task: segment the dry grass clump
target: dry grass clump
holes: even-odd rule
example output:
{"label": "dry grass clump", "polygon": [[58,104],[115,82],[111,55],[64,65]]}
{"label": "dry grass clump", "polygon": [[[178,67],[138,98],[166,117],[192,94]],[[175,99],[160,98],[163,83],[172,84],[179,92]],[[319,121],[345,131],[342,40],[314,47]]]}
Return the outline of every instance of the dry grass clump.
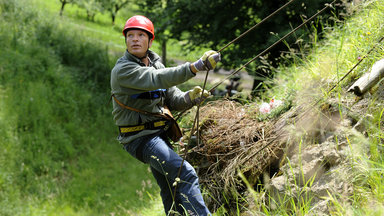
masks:
{"label": "dry grass clump", "polygon": [[282,154],[282,148],[277,140],[277,136],[273,128],[274,121],[265,122],[261,122],[255,119],[258,112],[255,105],[245,106],[234,101],[222,100],[209,103],[200,109],[199,143],[188,151],[187,160],[197,168],[202,186],[207,189],[210,196],[205,199],[211,209],[216,209],[223,204],[237,203],[232,201],[237,198],[245,191],[245,187],[238,174],[239,171],[244,174],[251,184],[255,185],[258,181],[259,177],[272,163],[278,159],[278,155]]}

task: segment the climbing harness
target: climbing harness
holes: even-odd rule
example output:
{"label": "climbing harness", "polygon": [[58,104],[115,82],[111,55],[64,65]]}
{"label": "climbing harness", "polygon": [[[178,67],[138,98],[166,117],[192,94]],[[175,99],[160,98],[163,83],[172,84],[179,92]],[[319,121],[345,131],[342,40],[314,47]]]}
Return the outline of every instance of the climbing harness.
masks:
{"label": "climbing harness", "polygon": [[156,90],[150,91],[137,94],[132,95],[131,98],[134,99],[157,99],[165,96],[167,89],[158,89]]}
{"label": "climbing harness", "polygon": [[155,116],[161,118],[166,121],[157,121],[139,125],[127,126],[119,127],[120,135],[124,135],[128,136],[139,132],[145,129],[158,129],[163,128],[167,135],[172,141],[176,142],[180,140],[182,136],[181,130],[177,122],[174,118],[168,107],[164,105],[163,110],[162,108],[162,113],[154,113],[143,110],[137,109],[126,105],[119,101],[113,93],[111,96],[114,100],[121,108],[126,109],[140,113]]}
{"label": "climbing harness", "polygon": [[125,137],[126,136],[130,136],[136,134],[141,131],[144,130],[152,130],[164,128],[167,124],[167,121],[163,120],[161,121],[155,121],[142,124],[133,126],[119,126],[119,131],[121,136]]}

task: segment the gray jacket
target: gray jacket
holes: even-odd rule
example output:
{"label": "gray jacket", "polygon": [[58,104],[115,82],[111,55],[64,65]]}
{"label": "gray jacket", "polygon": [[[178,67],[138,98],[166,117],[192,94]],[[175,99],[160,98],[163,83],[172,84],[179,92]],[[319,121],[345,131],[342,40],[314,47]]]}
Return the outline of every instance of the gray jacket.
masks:
{"label": "gray jacket", "polygon": [[[165,103],[171,110],[181,110],[189,108],[194,105],[183,100],[186,93],[177,88],[176,85],[181,84],[196,75],[190,70],[190,63],[186,63],[176,67],[165,68],[161,62],[159,57],[154,51],[149,51],[148,56],[150,60],[150,64],[147,68],[138,58],[126,51],[124,55],[118,59],[111,73],[111,93],[121,102],[127,106],[137,109],[153,113],[161,113]],[[112,113],[117,126],[131,126],[156,120],[160,118],[144,114],[122,108],[113,99],[113,109]],[[166,89],[164,97],[153,99],[140,99],[134,97],[138,94],[156,90],[158,89]],[[139,137],[157,132],[158,130],[143,130],[137,134],[127,137],[118,137],[119,143],[128,143]]]}

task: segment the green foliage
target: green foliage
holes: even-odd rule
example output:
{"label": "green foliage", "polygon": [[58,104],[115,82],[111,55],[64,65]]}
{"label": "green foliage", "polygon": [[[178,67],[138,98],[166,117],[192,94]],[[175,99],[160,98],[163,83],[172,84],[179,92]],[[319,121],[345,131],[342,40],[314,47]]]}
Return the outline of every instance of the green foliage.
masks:
{"label": "green foliage", "polygon": [[[140,200],[136,199],[136,189],[141,187],[141,181],[152,181],[150,174],[143,165],[133,163],[134,159],[120,147],[115,139],[116,131],[110,112],[111,106],[107,104],[109,97],[109,77],[111,66],[107,50],[101,45],[87,39],[79,32],[67,30],[69,23],[43,16],[23,0],[13,1],[0,0],[1,17],[0,22],[0,32],[2,51],[0,55],[0,145],[0,215],[106,215],[112,212],[123,212],[143,206],[143,201],[150,198],[146,195]],[[157,188],[147,187],[144,191],[149,194]]]}
{"label": "green foliage", "polygon": [[87,16],[87,20],[92,21],[96,21],[94,20],[96,15],[96,14],[103,11],[104,10],[100,2],[95,0],[86,0],[88,1],[81,0],[77,0],[76,3],[77,5],[85,10],[86,10]]}
{"label": "green foliage", "polygon": [[114,25],[115,23],[115,19],[118,12],[130,2],[130,0],[98,0],[98,1],[103,8],[104,9],[109,12],[112,20],[111,20]]}
{"label": "green foliage", "polygon": [[[219,49],[232,40],[250,28],[277,9],[285,4],[283,1],[263,1],[247,0],[239,2],[229,0],[213,1],[207,1],[201,0],[192,2],[187,0],[169,1],[158,1],[148,0],[141,3],[142,7],[155,19],[159,26],[160,32],[167,32],[170,37],[180,39],[184,38],[188,40],[187,48],[193,49],[197,47],[211,47],[211,49]],[[306,0],[304,1],[297,1],[293,3],[283,11],[268,20],[268,22],[260,26],[255,30],[248,33],[247,35],[223,52],[223,59],[222,63],[227,67],[237,67],[243,63],[245,59],[249,59],[263,50],[292,29],[302,23],[304,19],[311,16],[324,7],[324,3],[330,3],[330,1],[324,0],[311,1]],[[296,35],[302,35],[298,38],[290,38],[287,42],[293,46],[297,39],[308,40],[303,36],[312,33],[307,29],[298,31]],[[282,44],[271,51],[270,60],[274,61],[286,47]],[[318,21],[326,19],[338,12],[329,11],[322,16],[318,17]],[[231,13],[231,19],[227,16]],[[272,32],[276,36],[270,36]],[[322,31],[319,27],[318,31]]]}
{"label": "green foliage", "polygon": [[[39,23],[36,27],[36,39],[42,45],[51,48],[50,51],[58,56],[61,63],[74,68],[74,74],[81,83],[86,83],[89,85],[97,85],[93,87],[99,88],[104,85],[104,89],[109,77],[109,72],[110,66],[107,51],[99,48],[94,42],[89,41],[77,33],[70,33],[62,29],[58,29],[54,27],[55,23]],[[73,38],[79,38],[76,40]]]}
{"label": "green foliage", "polygon": [[[383,46],[377,44],[378,39],[383,38],[383,6],[382,1],[366,1],[357,8],[358,13],[349,19],[342,22],[324,35],[325,39],[321,41],[314,41],[311,54],[304,57],[292,53],[292,63],[289,67],[281,65],[270,89],[264,93],[264,97],[275,95],[279,98],[292,97],[292,105],[294,109],[299,104],[313,104],[318,100],[332,99],[338,101],[340,107],[345,105],[342,101],[350,97],[346,90],[354,81],[369,70],[373,63],[382,58],[383,54]],[[367,96],[368,104],[367,119],[363,119],[366,129],[367,137],[363,136],[348,141],[352,152],[351,159],[353,165],[351,169],[354,173],[346,181],[354,185],[354,194],[350,197],[344,197],[340,194],[328,194],[332,204],[332,215],[381,215],[383,211],[382,201],[383,181],[383,119],[382,99]],[[291,210],[300,210],[297,214],[305,214],[310,207],[310,200],[304,200],[300,204],[302,208],[292,207],[287,208],[279,206],[277,214],[281,215],[292,214]],[[345,79],[341,83],[337,83],[357,62],[370,49],[377,45],[377,48]],[[327,92],[335,84],[339,85],[331,92]],[[345,115],[345,110],[340,108],[340,114]],[[291,197],[287,197],[282,200],[289,201]]]}

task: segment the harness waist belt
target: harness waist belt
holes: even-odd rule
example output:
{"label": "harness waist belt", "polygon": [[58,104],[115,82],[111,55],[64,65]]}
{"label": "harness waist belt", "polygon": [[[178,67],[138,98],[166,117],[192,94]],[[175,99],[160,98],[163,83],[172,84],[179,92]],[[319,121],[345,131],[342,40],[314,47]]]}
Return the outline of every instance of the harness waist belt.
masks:
{"label": "harness waist belt", "polygon": [[136,99],[155,99],[163,97],[166,97],[166,93],[167,89],[157,89],[159,90],[155,90],[141,93],[132,95],[131,98]]}
{"label": "harness waist belt", "polygon": [[120,134],[125,135],[132,135],[138,132],[146,129],[149,130],[153,130],[162,128],[166,126],[167,125],[167,121],[163,120],[159,120],[161,121],[157,121],[149,122],[147,123],[134,126],[119,126],[119,130]]}

